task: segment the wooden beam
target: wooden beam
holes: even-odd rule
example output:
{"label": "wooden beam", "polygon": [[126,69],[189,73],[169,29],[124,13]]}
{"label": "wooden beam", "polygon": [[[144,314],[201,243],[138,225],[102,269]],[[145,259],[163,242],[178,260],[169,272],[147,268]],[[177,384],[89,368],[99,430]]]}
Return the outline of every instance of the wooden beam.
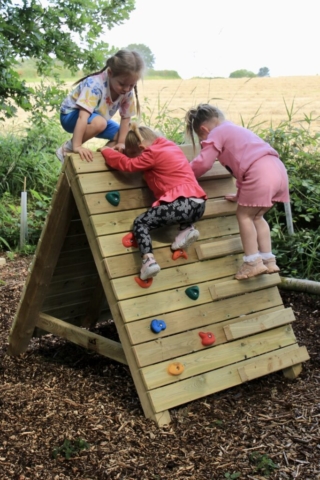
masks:
{"label": "wooden beam", "polygon": [[33,333],[37,316],[45,299],[55,267],[57,263],[64,240],[68,231],[71,219],[76,208],[72,193],[67,178],[64,173],[61,172],[48,216],[40,238],[30,272],[23,291],[16,315],[14,319],[9,338],[8,354],[13,355],[17,355],[24,352],[27,348]]}
{"label": "wooden beam", "polygon": [[37,319],[36,326],[48,332],[65,339],[71,342],[90,350],[92,350],[99,354],[117,361],[124,364],[127,364],[126,358],[124,354],[123,349],[120,343],[101,336],[79,327],[70,324],[64,321],[51,316],[44,313],[40,312]]}
{"label": "wooden beam", "polygon": [[289,352],[280,350],[270,355],[267,359],[263,358],[251,363],[244,367],[239,368],[238,371],[242,382],[249,381],[282,369],[283,367],[287,367],[284,371],[291,369],[297,364],[301,366],[301,362],[307,361],[310,358],[305,347],[299,347],[296,344],[296,348]]}
{"label": "wooden beam", "polygon": [[245,337],[266,330],[296,321],[295,320],[294,314],[291,308],[286,309],[270,313],[261,312],[257,315],[248,319],[243,319],[239,318],[238,322],[224,326],[224,330],[227,340],[230,341],[236,339]]}

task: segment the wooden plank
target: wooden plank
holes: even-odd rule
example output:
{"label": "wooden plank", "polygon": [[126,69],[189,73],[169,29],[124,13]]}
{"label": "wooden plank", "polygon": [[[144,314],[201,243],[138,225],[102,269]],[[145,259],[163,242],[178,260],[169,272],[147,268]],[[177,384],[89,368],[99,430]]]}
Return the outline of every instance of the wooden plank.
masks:
{"label": "wooden plank", "polygon": [[212,199],[220,197],[224,197],[227,194],[232,193],[236,193],[236,189],[234,181],[232,177],[227,178],[213,179],[208,180],[202,177],[198,181],[207,194],[208,198]]}
{"label": "wooden plank", "polygon": [[48,309],[53,308],[76,304],[80,301],[80,303],[89,301],[92,295],[93,291],[92,285],[90,288],[85,288],[81,290],[73,290],[59,293],[59,294],[48,296],[47,295],[43,303],[42,308],[43,311],[48,311]]}
{"label": "wooden plank", "polygon": [[[109,278],[116,278],[131,275],[138,274],[141,267],[141,256],[139,251],[135,249],[137,251],[124,255],[105,258],[104,263],[109,276]],[[172,260],[172,252],[167,248],[169,247],[158,248],[156,252],[157,261],[161,267],[162,270],[168,268],[184,265],[198,261],[195,249],[196,242],[188,248],[187,252],[188,258],[180,258],[176,260]]]}
{"label": "wooden plank", "polygon": [[56,190],[54,194],[51,206],[45,225],[39,240],[35,256],[21,298],[12,326],[9,338],[9,354],[16,355],[24,352],[27,348],[35,326],[37,315],[41,308],[43,303],[65,238],[68,231],[71,219],[76,207],[68,181],[64,173],[61,173],[58,181]]}
{"label": "wooden plank", "polygon": [[[204,282],[199,285],[199,298],[196,300],[192,300],[186,295],[185,288],[153,293],[148,293],[148,302],[145,297],[139,297],[118,302],[119,307],[123,320],[125,323],[138,320],[144,318],[154,317],[158,318],[164,314],[178,310],[194,307],[195,304],[200,305],[212,301],[211,295],[208,288],[212,285],[212,282]],[[223,278],[221,282],[226,281]],[[215,283],[220,282],[217,279]]]}
{"label": "wooden plank", "polygon": [[36,323],[37,327],[47,331],[57,336],[64,338],[69,341],[90,350],[124,364],[127,364],[126,358],[124,354],[123,349],[120,343],[106,338],[86,330],[67,323],[57,318],[55,318],[42,312],[39,315]]}
{"label": "wooden plank", "polygon": [[295,321],[294,313],[291,308],[288,308],[283,310],[271,313],[255,316],[249,319],[241,319],[236,323],[231,324],[224,327],[224,331],[227,339],[229,341],[240,338],[250,335],[282,325],[290,323]]}
{"label": "wooden plank", "polygon": [[101,192],[107,193],[111,191],[120,191],[121,196],[121,190],[132,189],[146,186],[141,174],[142,173],[128,173],[116,171],[107,171],[103,172],[80,174],[78,177],[79,186],[82,194],[87,194]]}
{"label": "wooden plank", "polygon": [[210,287],[210,291],[213,301],[232,296],[238,295],[255,290],[266,288],[272,286],[277,285],[281,282],[279,274],[273,274],[271,275],[265,274],[243,280],[231,280],[227,282],[217,284]]}
{"label": "wooden plank", "polygon": [[[92,289],[97,279],[97,272],[95,271],[93,275],[86,275],[74,276],[71,271],[69,276],[63,276],[58,280],[54,281],[56,277],[52,276],[53,282],[50,283],[46,298],[62,294],[67,295],[72,292],[80,292],[81,290]],[[81,293],[78,294],[81,295]]]}
{"label": "wooden plank", "polygon": [[[119,233],[120,232],[126,233],[132,230],[135,218],[145,212],[146,208],[136,209],[128,211],[120,211],[96,215],[90,217],[94,231],[96,236],[100,236]],[[203,215],[202,219],[210,218],[220,216],[234,215],[236,210],[237,205],[231,202],[227,202],[226,200],[221,200],[213,199],[207,201],[204,215]]]}
{"label": "wooden plank", "polygon": [[219,216],[234,215],[237,209],[237,203],[231,202],[224,199],[209,199],[206,203],[205,214],[204,212],[203,218],[210,218]]}
{"label": "wooden plank", "polygon": [[[111,205],[106,199],[106,192],[97,192],[85,195],[84,199],[89,216],[91,215],[121,211],[123,211],[140,208],[147,208],[155,201],[152,192],[146,187],[140,187],[142,188],[131,190],[121,190],[120,195],[120,204],[116,206]],[[235,193],[236,189],[232,178],[223,178],[223,179],[204,181],[199,179],[199,182],[209,198],[212,199],[222,197],[227,193]]]}
{"label": "wooden plank", "polygon": [[70,280],[76,278],[80,276],[88,276],[92,275],[93,276],[97,274],[96,266],[93,260],[91,260],[88,262],[75,264],[73,265],[63,265],[60,263],[56,268],[53,275],[51,284],[55,283],[66,282],[66,283]]}
{"label": "wooden plank", "polygon": [[240,236],[229,236],[231,237],[226,237],[207,243],[196,243],[196,249],[197,255],[199,260],[206,260],[211,258],[215,258],[226,255],[243,252],[243,248]]}
{"label": "wooden plank", "polygon": [[148,293],[161,292],[167,290],[182,288],[208,281],[213,281],[220,278],[229,277],[235,274],[239,266],[242,262],[242,255],[234,255],[236,256],[222,257],[218,259],[210,260],[204,263],[199,263],[175,266],[171,269],[167,268],[160,272],[153,280],[152,284],[147,291],[139,286],[134,279],[134,276],[123,277],[112,280],[111,283],[116,299],[121,300],[143,296]]}
{"label": "wooden plank", "polygon": [[[256,359],[254,356],[253,358],[233,365],[229,365],[220,369],[211,371],[179,382],[179,389],[176,384],[172,384],[150,391],[149,396],[153,405],[154,411],[159,412],[163,410],[173,408],[177,406],[227,389],[243,383],[238,373],[238,369],[255,363]],[[285,369],[286,363],[291,364],[290,352],[295,351],[298,345],[293,345],[279,350],[283,359],[282,365],[278,370]],[[267,363],[271,355],[269,352],[262,355],[260,361]]]}
{"label": "wooden plank", "polygon": [[[200,240],[202,241],[211,238],[215,238],[239,233],[239,228],[237,220],[235,216],[229,216],[231,217],[226,217],[203,220],[197,223],[197,226],[200,232]],[[123,247],[122,240],[125,233],[119,233],[119,234],[103,236],[97,238],[97,242],[100,248],[101,254],[104,258],[112,256],[122,255],[137,250],[133,247]],[[177,233],[177,226],[173,226],[163,229],[159,229],[152,232],[153,248],[156,249],[172,243]]]}
{"label": "wooden plank", "polygon": [[289,357],[287,353],[283,353],[281,350],[276,352],[268,358],[268,362],[263,359],[257,359],[255,362],[240,368],[238,370],[241,381],[244,382],[249,381],[282,369],[289,366],[297,364],[301,365],[300,362],[304,362],[310,359],[306,347],[298,347],[297,345],[296,350],[291,351]]}
{"label": "wooden plank", "polygon": [[150,316],[144,319],[127,323],[126,326],[132,345],[134,345],[155,340],[161,345],[161,339],[173,335],[184,332],[190,328],[201,329],[206,325],[234,319],[239,317],[256,313],[275,308],[284,310],[282,299],[277,288],[273,287],[264,290],[260,290],[235,297],[222,300],[218,302],[211,302],[193,306],[191,305],[186,309],[170,312],[165,311],[160,316],[155,317],[165,321],[167,328],[163,331],[156,335],[150,330],[150,324],[154,317]]}
{"label": "wooden plank", "polygon": [[[158,337],[158,335],[153,334],[155,340],[140,344],[135,346],[134,350],[139,366],[142,367],[192,353],[207,348],[202,345],[199,332],[211,332],[215,337],[214,348],[221,344],[226,343],[227,339],[223,328],[227,325],[233,326],[231,324],[238,322],[238,318],[218,323],[207,323],[212,319],[208,318],[203,318],[203,325],[195,329],[193,327],[193,323],[190,322],[189,329],[186,330],[186,322],[184,322],[184,331],[175,335]],[[267,311],[270,315],[272,311],[279,311],[280,307],[275,307]],[[246,316],[247,319],[254,318],[256,314]]]}
{"label": "wooden plank", "polygon": [[87,209],[89,215],[103,214],[104,213],[123,211],[145,207],[145,208],[150,206],[154,201],[153,193],[146,187],[145,188],[141,187],[140,189],[130,190],[123,190],[120,192],[120,202],[118,206],[114,206],[106,200],[106,192],[101,192],[84,195],[84,199]]}
{"label": "wooden plank", "polygon": [[269,331],[260,333],[249,337],[209,348],[205,348],[200,351],[196,352],[180,357],[175,357],[174,361],[183,364],[185,370],[177,377],[168,373],[168,368],[171,361],[167,361],[145,367],[141,369],[141,374],[147,389],[150,390],[195,376],[200,375],[210,370],[212,371],[241,361],[250,358],[258,356],[287,346],[296,343],[296,339],[293,331],[291,325],[285,325]]}

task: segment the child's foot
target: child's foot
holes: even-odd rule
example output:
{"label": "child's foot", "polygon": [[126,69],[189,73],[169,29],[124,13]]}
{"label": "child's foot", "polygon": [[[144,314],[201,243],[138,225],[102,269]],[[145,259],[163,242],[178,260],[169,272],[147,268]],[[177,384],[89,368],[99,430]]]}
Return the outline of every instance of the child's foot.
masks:
{"label": "child's foot", "polygon": [[264,264],[261,258],[258,258],[258,259],[252,262],[244,262],[235,276],[236,279],[239,280],[250,278],[264,273],[268,273],[268,268]]}
{"label": "child's foot", "polygon": [[271,258],[269,259],[265,259],[263,260],[263,264],[267,267],[268,271],[267,273],[272,274],[272,273],[276,273],[280,271],[280,268],[277,266],[275,258]]}
{"label": "child's foot", "polygon": [[161,269],[159,265],[157,263],[153,255],[148,253],[146,258],[142,260],[142,267],[140,271],[140,276],[141,280],[146,280],[150,278],[154,277],[159,273]]}
{"label": "child's foot", "polygon": [[56,151],[56,155],[62,164],[63,163],[64,163],[65,158],[68,153],[72,153],[72,149],[70,149],[70,140],[60,146]]}
{"label": "child's foot", "polygon": [[174,242],[172,243],[171,248],[173,250],[177,250],[185,248],[189,246],[196,241],[199,237],[199,231],[192,226],[190,226],[180,232],[176,237]]}

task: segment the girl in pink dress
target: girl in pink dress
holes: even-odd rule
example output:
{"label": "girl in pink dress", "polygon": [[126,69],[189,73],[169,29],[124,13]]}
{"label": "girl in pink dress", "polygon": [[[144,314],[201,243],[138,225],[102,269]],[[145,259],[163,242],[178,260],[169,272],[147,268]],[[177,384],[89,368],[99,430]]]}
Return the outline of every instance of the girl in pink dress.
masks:
{"label": "girl in pink dress", "polygon": [[225,196],[227,200],[237,202],[237,218],[239,225],[241,239],[244,251],[243,264],[235,276],[239,280],[249,278],[264,273],[274,273],[280,271],[271,249],[270,227],[264,218],[264,214],[271,208],[275,202],[289,202],[289,193],[287,172],[276,151],[267,143],[251,131],[226,120],[223,114],[219,109],[208,104],[201,104],[196,108],[190,109],[186,115],[186,129],[195,147],[194,131],[201,142],[201,152],[190,164],[197,178],[212,168],[216,158],[236,178],[237,194]]}
{"label": "girl in pink dress", "polygon": [[135,219],[133,225],[133,232],[142,257],[142,265],[140,273],[141,280],[146,280],[155,276],[160,271],[160,267],[154,258],[150,231],[159,227],[180,224],[180,231],[171,246],[172,251],[188,247],[199,238],[199,232],[192,224],[201,218],[205,209],[205,201],[207,197],[204,191],[198,183],[187,159],[182,151],[175,143],[160,136],[149,128],[132,124],[125,141],[125,154],[107,147],[100,150],[106,161],[106,164],[118,170],[129,172],[144,171],[144,179],[156,199],[150,208]]}

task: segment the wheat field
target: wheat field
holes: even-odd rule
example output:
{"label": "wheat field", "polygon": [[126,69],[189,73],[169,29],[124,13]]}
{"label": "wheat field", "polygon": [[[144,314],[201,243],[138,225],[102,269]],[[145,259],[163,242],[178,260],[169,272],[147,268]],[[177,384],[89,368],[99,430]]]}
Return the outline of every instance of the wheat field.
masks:
{"label": "wheat field", "polygon": [[[255,117],[254,124],[266,121],[265,126],[278,126],[281,121],[289,120],[286,111],[286,104],[289,111],[293,105],[294,121],[299,121],[305,116],[315,118],[320,115],[320,76],[310,76],[308,77],[291,77],[239,79],[202,79],[180,80],[147,80],[138,85],[138,91],[143,111],[145,105],[154,110],[155,115],[158,111],[158,104],[162,106],[166,104],[173,117],[183,118],[188,109],[200,103],[210,103],[220,108],[228,119],[236,123],[241,123],[242,118],[246,126]],[[312,130],[320,130],[320,117],[312,126]]]}
{"label": "wheat field", "polygon": [[[243,121],[245,126],[250,126],[262,123],[262,127],[268,127],[271,123],[275,128],[281,122],[287,120],[286,105],[290,111],[293,105],[293,120],[299,123],[305,116],[315,118],[320,116],[320,76],[300,76],[295,77],[273,77],[231,79],[227,78],[219,79],[161,80],[143,80],[138,83],[138,91],[141,108],[152,121],[161,110],[172,117],[183,118],[188,109],[200,103],[208,102],[219,107],[228,119],[239,124]],[[19,111],[19,116],[13,120],[7,121],[5,125],[6,129],[16,127],[22,128],[27,125],[28,116],[24,111]],[[311,131],[320,131],[320,117],[312,123]],[[66,85],[71,88],[71,83]]]}

